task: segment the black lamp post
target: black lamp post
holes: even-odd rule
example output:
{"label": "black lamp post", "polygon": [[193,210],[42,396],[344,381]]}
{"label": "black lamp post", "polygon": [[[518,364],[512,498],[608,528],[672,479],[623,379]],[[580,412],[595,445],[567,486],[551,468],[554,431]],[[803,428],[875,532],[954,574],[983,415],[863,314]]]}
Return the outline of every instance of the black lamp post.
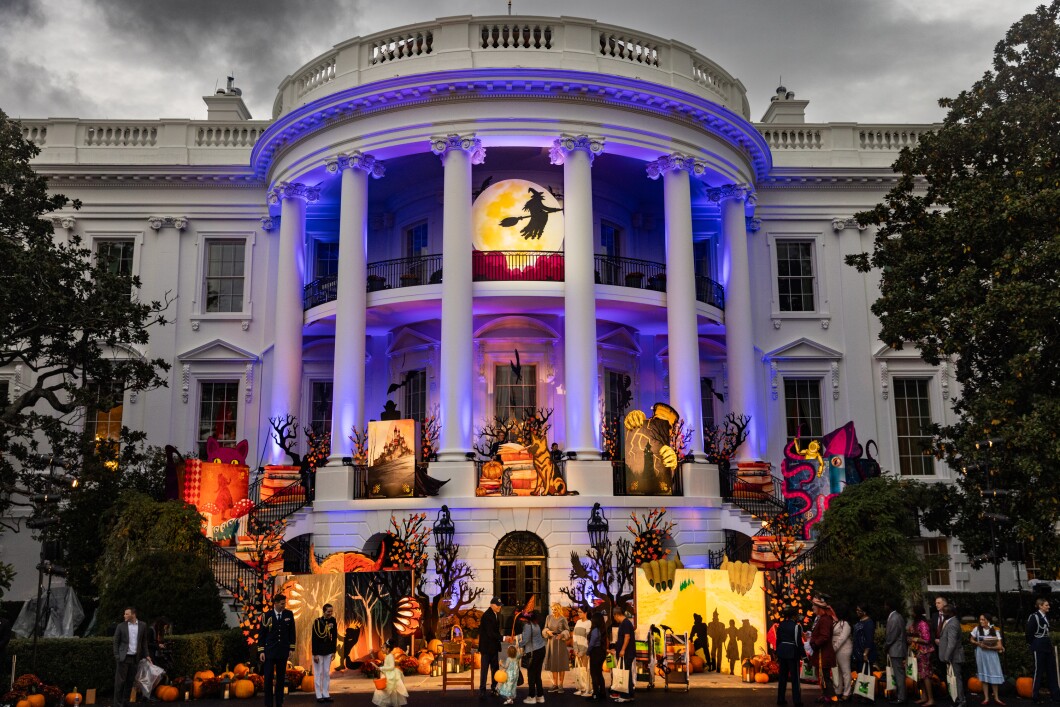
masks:
{"label": "black lamp post", "polygon": [[594,549],[598,549],[607,543],[609,531],[609,523],[603,515],[601,504],[597,501],[592,508],[589,519],[587,523],[587,529],[591,545]]}
{"label": "black lamp post", "polygon": [[433,525],[433,534],[435,538],[435,543],[438,550],[443,553],[451,549],[455,534],[455,525],[451,517],[450,512],[447,506],[443,505],[440,510],[437,518]]}
{"label": "black lamp post", "polygon": [[[985,512],[981,515],[990,523],[990,552],[988,558],[992,563],[994,571],[997,620],[1003,627],[1004,620],[1002,615],[1000,577],[1001,552],[997,529],[998,523],[1010,523],[1010,516],[995,511]],[[1001,498],[1011,495],[1011,490],[994,488],[993,480],[994,470],[988,462],[972,465],[972,467],[986,472],[986,488],[982,490],[985,501],[994,502]],[[979,453],[989,455],[994,448],[1003,445],[1005,438],[993,437],[988,439],[975,442],[975,448]]]}

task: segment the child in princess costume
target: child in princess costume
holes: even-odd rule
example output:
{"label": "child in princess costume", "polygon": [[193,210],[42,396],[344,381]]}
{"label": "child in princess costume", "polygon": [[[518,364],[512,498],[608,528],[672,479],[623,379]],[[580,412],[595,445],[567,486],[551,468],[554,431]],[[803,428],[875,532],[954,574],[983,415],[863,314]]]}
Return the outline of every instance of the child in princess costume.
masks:
{"label": "child in princess costume", "polygon": [[499,694],[506,699],[504,705],[510,705],[514,703],[521,667],[518,658],[518,650],[515,645],[510,645],[507,650],[507,659],[503,668],[507,676],[505,681],[499,685],[498,690]]}
{"label": "child in princess costume", "polygon": [[408,691],[404,684],[401,670],[395,667],[395,660],[393,654],[388,654],[380,670],[381,677],[385,678],[387,682],[386,687],[381,690],[377,688],[374,692],[372,702],[379,707],[401,707],[407,703]]}

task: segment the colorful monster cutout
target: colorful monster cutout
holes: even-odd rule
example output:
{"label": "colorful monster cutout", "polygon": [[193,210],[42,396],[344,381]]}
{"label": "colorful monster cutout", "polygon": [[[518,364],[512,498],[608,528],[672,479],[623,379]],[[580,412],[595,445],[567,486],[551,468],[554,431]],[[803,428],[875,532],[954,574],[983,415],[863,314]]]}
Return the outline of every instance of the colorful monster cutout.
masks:
{"label": "colorful monster cutout", "polygon": [[249,468],[245,461],[250,447],[246,439],[231,447],[223,447],[215,438],[209,437],[206,444],[207,460],[188,459],[184,461],[181,495],[184,501],[195,506],[204,518],[204,534],[222,544],[233,544],[238,528],[238,519],[249,512],[254,504],[248,499],[249,485]]}
{"label": "colorful monster cutout", "polygon": [[[847,484],[852,484],[880,475],[880,466],[871,455],[865,456],[865,449],[857,440],[853,421],[848,423],[822,437],[820,441],[811,441],[801,450],[798,438],[787,445],[782,470],[784,480],[783,491],[790,513],[794,516],[800,516],[805,524],[805,538],[813,537],[813,527],[821,520],[831,501]],[[876,444],[870,440],[869,445]]]}

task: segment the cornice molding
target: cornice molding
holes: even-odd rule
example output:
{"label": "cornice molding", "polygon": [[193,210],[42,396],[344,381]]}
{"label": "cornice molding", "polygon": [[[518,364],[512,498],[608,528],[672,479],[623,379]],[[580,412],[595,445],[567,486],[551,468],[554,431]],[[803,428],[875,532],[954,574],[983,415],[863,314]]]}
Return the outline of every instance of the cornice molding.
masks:
{"label": "cornice molding", "polygon": [[742,153],[759,178],[771,170],[772,160],[768,145],[754,125],[716,103],[681,90],[644,80],[591,72],[541,68],[535,69],[476,69],[441,71],[423,75],[397,77],[336,92],[282,116],[266,130],[253,149],[251,163],[258,175],[267,175],[274,163],[309,134],[341,125],[375,113],[417,107],[430,103],[472,102],[486,100],[553,100],[618,107],[627,111],[652,115],[696,128]]}

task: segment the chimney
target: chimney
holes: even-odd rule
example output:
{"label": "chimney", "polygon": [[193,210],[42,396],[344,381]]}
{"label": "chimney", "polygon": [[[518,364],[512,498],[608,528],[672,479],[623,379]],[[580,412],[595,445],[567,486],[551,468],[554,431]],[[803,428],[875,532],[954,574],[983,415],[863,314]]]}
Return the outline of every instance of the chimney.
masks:
{"label": "chimney", "polygon": [[239,122],[250,120],[251,115],[242,98],[241,90],[234,85],[234,77],[228,75],[226,89],[218,89],[213,96],[204,96],[203,99],[208,108],[207,120],[212,121]]}
{"label": "chimney", "polygon": [[796,100],[794,92],[789,91],[783,86],[779,86],[768,107],[761,121],[763,123],[796,124],[805,124],[805,110],[809,100]]}

